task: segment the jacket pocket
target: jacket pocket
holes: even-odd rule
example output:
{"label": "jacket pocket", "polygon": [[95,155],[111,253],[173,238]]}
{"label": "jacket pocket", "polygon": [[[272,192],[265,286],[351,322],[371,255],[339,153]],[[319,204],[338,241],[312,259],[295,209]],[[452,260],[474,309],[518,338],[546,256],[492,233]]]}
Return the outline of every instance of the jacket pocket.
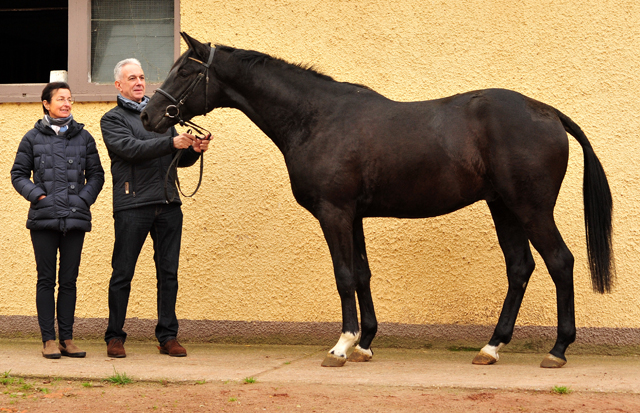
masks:
{"label": "jacket pocket", "polygon": [[82,218],[86,220],[91,220],[90,209],[84,200],[77,195],[74,194],[70,194],[69,199],[69,204],[71,215],[69,216],[76,218]]}
{"label": "jacket pocket", "polygon": [[54,196],[52,195],[48,195],[43,198],[44,199],[38,200],[32,204],[31,208],[37,210],[52,206]]}

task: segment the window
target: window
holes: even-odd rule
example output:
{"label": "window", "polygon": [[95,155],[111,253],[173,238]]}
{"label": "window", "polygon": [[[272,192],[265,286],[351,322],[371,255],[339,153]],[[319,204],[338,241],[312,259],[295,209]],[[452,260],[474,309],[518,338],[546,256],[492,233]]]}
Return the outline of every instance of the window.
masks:
{"label": "window", "polygon": [[[5,58],[0,66],[0,84],[47,83],[51,70],[67,70],[68,48],[68,0],[26,0],[18,2],[14,2],[15,6],[11,7],[0,8],[0,39],[14,39],[3,42],[3,54]],[[16,59],[5,59],[10,56],[22,56]]]}
{"label": "window", "polygon": [[148,82],[160,82],[165,79],[173,63],[174,17],[174,5],[172,1],[160,0],[129,0],[124,8],[121,1],[92,0],[91,17],[91,78],[93,82],[113,84],[113,67],[121,60],[128,57],[135,57],[141,62]]}
{"label": "window", "polygon": [[[173,62],[180,54],[179,19],[179,0],[73,0],[63,1],[55,0],[21,1],[19,9],[29,9],[19,12],[26,16],[21,29],[12,33],[12,38],[16,38],[15,33],[21,33],[12,62],[22,61],[39,68],[44,75],[9,80],[5,81],[5,72],[0,72],[0,102],[39,102],[42,89],[49,80],[48,70],[66,70],[68,74],[68,82],[77,101],[114,101],[117,93],[113,85],[113,68],[118,61],[132,56],[141,61],[148,82],[146,94],[151,94],[165,78]],[[59,26],[52,17],[53,10],[46,11],[46,22],[40,24],[35,21],[39,8],[58,8]],[[66,59],[63,65],[44,55],[42,50],[52,48],[60,56],[66,48]],[[9,12],[0,6],[0,27],[9,24],[9,20],[14,19],[18,11]],[[24,34],[27,30],[33,33],[37,46],[29,45],[31,40]],[[57,42],[52,46],[45,46],[45,39]],[[55,30],[61,30],[62,36],[54,36]],[[14,69],[27,75],[26,71]]]}

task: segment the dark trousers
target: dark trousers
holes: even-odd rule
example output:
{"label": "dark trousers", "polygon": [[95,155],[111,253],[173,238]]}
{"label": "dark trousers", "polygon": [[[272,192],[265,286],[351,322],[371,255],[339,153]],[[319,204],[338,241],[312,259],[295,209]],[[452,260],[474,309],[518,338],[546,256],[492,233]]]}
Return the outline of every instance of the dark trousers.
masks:
{"label": "dark trousers", "polygon": [[[76,283],[85,234],[84,231],[74,230],[64,233],[53,230],[31,230],[31,236],[37,268],[37,282],[36,305],[39,325],[43,342],[56,339],[55,324],[55,317],[57,313],[59,338],[61,340],[73,339],[73,329],[76,300]],[[58,286],[57,307],[54,293],[56,282],[56,270],[58,250],[60,251],[60,257],[58,277]]]}
{"label": "dark trousers", "polygon": [[175,309],[178,287],[177,273],[179,262],[183,216],[180,206],[176,204],[160,204],[125,210],[114,213],[115,239],[112,261],[113,273],[110,281],[108,302],[109,310],[109,321],[104,340],[108,343],[113,338],[127,339],[123,329],[125,321],[132,280],[139,255],[148,234],[152,235],[157,282],[157,305],[158,321],[155,333],[160,344],[177,337],[178,325]]}

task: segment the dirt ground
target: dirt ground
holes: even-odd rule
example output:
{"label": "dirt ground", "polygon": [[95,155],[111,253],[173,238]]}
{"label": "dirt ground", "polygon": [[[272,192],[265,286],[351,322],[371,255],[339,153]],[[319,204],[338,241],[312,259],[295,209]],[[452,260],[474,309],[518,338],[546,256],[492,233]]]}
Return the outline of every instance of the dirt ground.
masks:
{"label": "dirt ground", "polygon": [[5,373],[0,379],[0,412],[94,412],[98,411],[163,412],[243,412],[266,411],[293,412],[442,412],[452,413],[479,412],[640,412],[640,394],[576,392],[566,388],[544,391],[471,390],[450,388],[428,388],[358,385],[350,387],[327,384],[288,384],[261,383],[248,378],[242,381],[174,383],[160,382],[136,382],[118,385],[103,381],[77,381],[22,378]]}

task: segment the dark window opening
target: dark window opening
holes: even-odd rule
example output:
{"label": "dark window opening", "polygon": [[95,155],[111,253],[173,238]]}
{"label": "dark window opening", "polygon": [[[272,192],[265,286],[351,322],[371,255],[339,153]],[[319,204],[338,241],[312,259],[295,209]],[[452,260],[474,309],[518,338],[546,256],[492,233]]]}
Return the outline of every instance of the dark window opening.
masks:
{"label": "dark window opening", "polygon": [[0,1],[0,38],[9,40],[3,40],[3,63],[0,67],[0,84],[15,84],[48,83],[51,70],[68,70],[68,0],[22,0],[20,1]]}

